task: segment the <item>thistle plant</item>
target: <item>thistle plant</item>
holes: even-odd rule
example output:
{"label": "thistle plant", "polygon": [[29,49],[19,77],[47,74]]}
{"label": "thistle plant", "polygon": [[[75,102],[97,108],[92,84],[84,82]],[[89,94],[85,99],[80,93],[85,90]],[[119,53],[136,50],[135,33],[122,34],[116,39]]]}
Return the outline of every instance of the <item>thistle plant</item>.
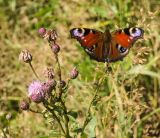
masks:
{"label": "thistle plant", "polygon": [[[34,80],[29,84],[28,89],[28,98],[22,100],[19,105],[20,109],[24,111],[30,111],[36,113],[42,114],[45,119],[47,119],[51,120],[51,124],[55,124],[54,121],[56,121],[60,130],[60,135],[61,135],[67,138],[74,136],[79,133],[83,134],[83,132],[86,126],[91,119],[90,116],[89,111],[90,113],[91,104],[89,107],[87,116],[83,126],[78,131],[80,132],[75,131],[76,133],[77,134],[70,133],[71,129],[69,128],[70,124],[69,125],[70,121],[69,116],[71,113],[66,106],[65,100],[70,83],[68,83],[72,80],[77,78],[79,73],[77,67],[73,67],[71,71],[66,82],[62,77],[62,73],[61,66],[59,60],[60,48],[59,43],[58,45],[56,41],[57,37],[57,33],[53,30],[48,30],[44,28],[39,28],[38,32],[41,37],[41,38],[46,39],[55,59],[56,63],[58,67],[57,71],[54,71],[54,69],[50,67],[47,67],[47,69],[43,71],[44,77],[47,77],[47,81],[40,78],[36,72],[32,64],[32,57],[31,53],[27,50],[22,50],[22,51],[19,56],[19,59],[25,63],[29,64],[30,67],[37,79],[38,80]],[[40,111],[36,109],[35,109],[31,106],[31,102],[33,102],[37,104],[42,104],[46,110]],[[94,96],[94,100],[96,96]],[[91,103],[92,104],[93,101]]]}

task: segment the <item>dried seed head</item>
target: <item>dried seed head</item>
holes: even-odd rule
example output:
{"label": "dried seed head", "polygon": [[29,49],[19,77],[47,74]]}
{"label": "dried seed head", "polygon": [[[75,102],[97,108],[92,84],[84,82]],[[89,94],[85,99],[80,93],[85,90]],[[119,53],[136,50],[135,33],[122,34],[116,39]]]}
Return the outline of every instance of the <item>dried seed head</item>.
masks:
{"label": "dried seed head", "polygon": [[57,38],[57,34],[55,30],[47,30],[44,36],[42,36],[50,42],[55,42]]}
{"label": "dried seed head", "polygon": [[19,105],[20,109],[24,110],[28,110],[30,106],[28,101],[26,100],[22,100]]}
{"label": "dried seed head", "polygon": [[51,47],[52,51],[56,54],[57,53],[60,51],[60,46],[58,44],[54,43],[51,45]]}
{"label": "dried seed head", "polygon": [[32,56],[28,50],[22,50],[19,56],[19,60],[24,61],[22,62],[28,63],[32,61]]}
{"label": "dried seed head", "polygon": [[44,37],[46,33],[46,29],[42,27],[43,28],[39,28],[38,33],[43,37]]}
{"label": "dried seed head", "polygon": [[76,67],[74,68],[73,68],[70,74],[70,78],[73,79],[77,78],[77,77],[79,73]]}

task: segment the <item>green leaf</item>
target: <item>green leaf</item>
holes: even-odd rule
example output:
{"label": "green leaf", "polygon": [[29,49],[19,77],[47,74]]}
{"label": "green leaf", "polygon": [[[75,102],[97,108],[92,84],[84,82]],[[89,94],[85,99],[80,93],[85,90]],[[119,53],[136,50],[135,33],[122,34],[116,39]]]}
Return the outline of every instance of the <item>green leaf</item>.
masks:
{"label": "green leaf", "polygon": [[89,137],[91,138],[95,137],[95,130],[97,123],[96,116],[93,116],[91,121],[89,122],[88,127],[90,134],[89,132]]}

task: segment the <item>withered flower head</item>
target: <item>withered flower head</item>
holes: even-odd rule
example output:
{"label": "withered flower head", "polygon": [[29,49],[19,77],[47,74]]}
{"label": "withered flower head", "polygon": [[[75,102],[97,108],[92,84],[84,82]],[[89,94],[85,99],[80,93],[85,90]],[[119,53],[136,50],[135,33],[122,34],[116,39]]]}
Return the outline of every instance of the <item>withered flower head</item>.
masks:
{"label": "withered flower head", "polygon": [[50,42],[55,42],[57,38],[57,34],[55,30],[47,30],[44,36],[44,38],[48,40]]}
{"label": "withered flower head", "polygon": [[19,56],[19,60],[24,61],[22,62],[28,63],[32,61],[32,56],[28,50],[22,50]]}

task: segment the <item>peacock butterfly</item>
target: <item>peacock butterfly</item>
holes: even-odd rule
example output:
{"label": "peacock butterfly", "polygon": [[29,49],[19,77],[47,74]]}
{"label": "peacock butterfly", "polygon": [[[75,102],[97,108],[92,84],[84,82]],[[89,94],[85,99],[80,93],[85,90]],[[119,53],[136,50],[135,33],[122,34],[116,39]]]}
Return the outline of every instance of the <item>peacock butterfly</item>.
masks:
{"label": "peacock butterfly", "polygon": [[74,28],[70,30],[71,37],[77,39],[88,55],[93,59],[99,62],[114,62],[120,60],[121,60],[128,54],[130,49],[132,46],[138,39],[143,38],[144,31],[143,30],[143,29],[136,27],[131,27],[133,28],[128,28],[120,29],[110,33],[109,29],[108,31],[107,29],[104,33],[100,31],[94,29],[84,28]]}

